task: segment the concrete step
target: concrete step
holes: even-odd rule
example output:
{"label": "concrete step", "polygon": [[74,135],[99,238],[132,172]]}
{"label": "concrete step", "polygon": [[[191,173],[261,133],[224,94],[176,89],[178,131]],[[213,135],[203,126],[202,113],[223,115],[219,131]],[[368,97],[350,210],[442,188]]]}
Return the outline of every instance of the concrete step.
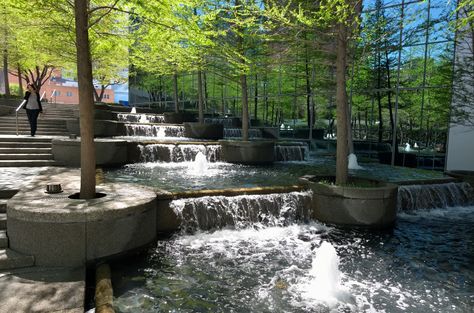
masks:
{"label": "concrete step", "polygon": [[0,142],[44,142],[51,142],[52,139],[51,138],[33,137],[25,136],[27,137],[14,136],[10,136],[12,137],[0,137]]}
{"label": "concrete step", "polygon": [[0,249],[4,249],[8,248],[8,239],[7,234],[5,230],[0,230]]}
{"label": "concrete step", "polygon": [[0,139],[0,148],[51,148],[51,142],[41,142],[43,141],[37,142],[27,142],[29,141],[23,142],[2,142]]}
{"label": "concrete step", "polygon": [[0,167],[36,167],[51,166],[55,166],[56,162],[53,160],[0,160]]}
{"label": "concrete step", "polygon": [[44,154],[38,153],[34,153],[30,154],[0,154],[0,160],[53,160],[53,155],[49,153]]}
{"label": "concrete step", "polygon": [[7,222],[7,217],[6,213],[0,213],[0,230],[6,230],[7,225],[6,220]]}
{"label": "concrete step", "polygon": [[7,199],[7,200],[13,197],[19,190],[11,189],[0,189],[0,199]]}
{"label": "concrete step", "polygon": [[9,199],[0,199],[0,213],[6,213],[6,206],[7,208],[6,204],[8,200]]}
{"label": "concrete step", "polygon": [[25,255],[10,249],[0,249],[0,270],[7,270],[17,268],[33,266],[34,264],[34,257]]}
{"label": "concrete step", "polygon": [[51,154],[52,149],[50,148],[1,148],[0,146],[0,155],[2,154],[6,155],[17,154]]}

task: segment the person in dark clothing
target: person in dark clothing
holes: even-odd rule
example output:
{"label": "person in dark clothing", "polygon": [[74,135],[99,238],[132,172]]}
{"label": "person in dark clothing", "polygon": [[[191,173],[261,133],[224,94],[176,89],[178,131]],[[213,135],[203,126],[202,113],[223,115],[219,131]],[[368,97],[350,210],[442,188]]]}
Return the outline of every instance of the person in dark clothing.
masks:
{"label": "person in dark clothing", "polygon": [[42,113],[42,107],[40,98],[39,94],[37,90],[33,84],[27,84],[27,91],[25,94],[24,100],[26,101],[24,108],[26,111],[31,131],[31,136],[34,137],[37,129],[37,120],[40,113]]}

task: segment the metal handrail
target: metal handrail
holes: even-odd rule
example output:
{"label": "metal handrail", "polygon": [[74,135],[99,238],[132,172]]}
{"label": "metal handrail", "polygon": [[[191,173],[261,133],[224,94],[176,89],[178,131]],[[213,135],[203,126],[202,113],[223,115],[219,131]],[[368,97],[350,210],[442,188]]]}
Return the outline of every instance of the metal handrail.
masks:
{"label": "metal handrail", "polygon": [[[26,104],[27,100],[23,100],[20,104],[16,109],[15,111],[16,117],[16,134],[18,137],[19,133],[18,118],[18,113],[21,108]],[[41,102],[45,94],[45,91],[44,91],[40,98],[40,102]]]}

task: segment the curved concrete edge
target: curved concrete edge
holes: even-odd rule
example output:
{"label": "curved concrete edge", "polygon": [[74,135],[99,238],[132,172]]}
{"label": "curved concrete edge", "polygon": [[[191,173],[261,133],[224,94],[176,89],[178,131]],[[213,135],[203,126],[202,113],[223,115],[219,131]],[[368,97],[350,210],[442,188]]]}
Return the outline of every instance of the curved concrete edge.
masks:
{"label": "curved concrete edge", "polygon": [[359,188],[354,187],[330,185],[325,183],[321,183],[317,180],[327,177],[321,177],[309,175],[300,178],[301,182],[306,184],[313,192],[313,217],[318,220],[324,222],[339,225],[364,227],[371,228],[386,228],[392,226],[396,220],[397,200],[398,189],[397,185],[375,181],[380,187]]}
{"label": "curved concrete edge", "polygon": [[221,140],[220,142],[222,149],[222,160],[231,163],[254,165],[261,165],[272,164],[275,160],[275,145],[274,141],[231,141]]}
{"label": "curved concrete edge", "polygon": [[[127,142],[124,140],[102,139],[95,138],[94,143],[95,141],[96,159],[96,164],[100,166],[116,166],[126,164],[128,160],[127,153],[128,155]],[[81,146],[80,139],[52,139],[52,152],[54,160],[61,165],[68,166],[79,167],[81,162],[80,153]]]}
{"label": "curved concrete edge", "polygon": [[104,192],[106,197],[89,200],[75,200],[67,198],[72,192],[66,189],[64,196],[44,194],[37,190],[21,191],[7,202],[7,228],[11,248],[21,253],[34,256],[36,265],[43,266],[79,266],[91,261],[125,253],[147,245],[156,239],[156,194],[148,189],[127,184],[105,184],[97,187],[97,192]]}
{"label": "curved concrete edge", "polygon": [[222,124],[203,124],[195,122],[191,123],[192,122],[184,123],[184,133],[185,137],[201,139],[206,139],[215,140],[222,139],[224,135],[224,128]]}

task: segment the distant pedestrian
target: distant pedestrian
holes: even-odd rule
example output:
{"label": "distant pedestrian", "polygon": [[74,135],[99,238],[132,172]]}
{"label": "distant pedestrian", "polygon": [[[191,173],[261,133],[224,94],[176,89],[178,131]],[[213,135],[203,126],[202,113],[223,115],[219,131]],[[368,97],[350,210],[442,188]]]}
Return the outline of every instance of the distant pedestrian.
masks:
{"label": "distant pedestrian", "polygon": [[42,113],[42,107],[41,103],[40,96],[36,88],[33,84],[27,84],[27,91],[25,94],[24,100],[26,100],[26,104],[23,106],[26,110],[27,115],[30,126],[31,132],[31,136],[34,137],[37,129],[37,120],[40,113]]}

